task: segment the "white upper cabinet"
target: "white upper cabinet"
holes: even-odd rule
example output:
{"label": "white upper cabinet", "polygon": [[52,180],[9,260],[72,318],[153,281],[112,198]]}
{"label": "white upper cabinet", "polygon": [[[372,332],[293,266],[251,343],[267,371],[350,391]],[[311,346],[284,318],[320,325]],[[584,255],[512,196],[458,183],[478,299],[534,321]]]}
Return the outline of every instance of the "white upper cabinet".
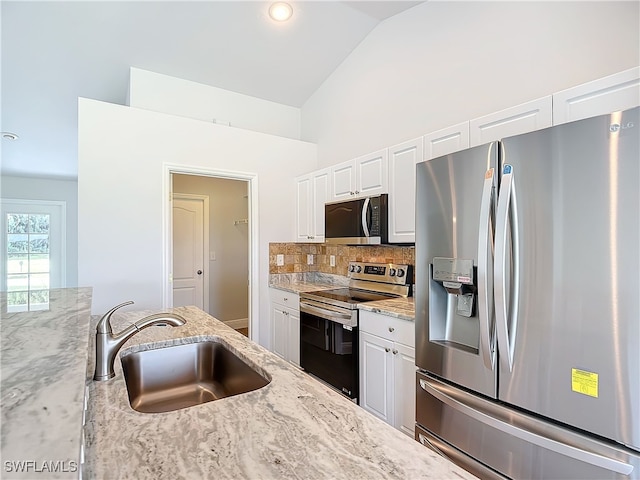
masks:
{"label": "white upper cabinet", "polygon": [[388,192],[388,156],[387,149],[383,149],[331,167],[332,201],[382,194]]}
{"label": "white upper cabinet", "polygon": [[470,121],[470,146],[472,147],[484,144],[504,138],[549,127],[552,125],[552,96],[548,96],[471,120]]}
{"label": "white upper cabinet", "polygon": [[388,149],[389,173],[389,221],[388,242],[393,243],[415,243],[415,201],[416,179],[416,164],[423,159],[423,138],[418,138],[398,145]]}
{"label": "white upper cabinet", "polygon": [[553,95],[553,121],[555,125],[609,113],[615,111],[629,109],[640,105],[640,66],[631,69],[574,87],[557,93]]}
{"label": "white upper cabinet", "polygon": [[311,174],[296,178],[296,241],[308,241],[311,235]]}
{"label": "white upper cabinet", "polygon": [[470,144],[469,139],[469,121],[464,122],[423,136],[424,146],[424,160],[428,160],[469,148]]}
{"label": "white upper cabinet", "polygon": [[296,178],[296,241],[301,242],[324,242],[324,205],[329,200],[331,192],[330,181],[330,173],[329,169],[322,169],[300,177]]}
{"label": "white upper cabinet", "polygon": [[356,172],[353,161],[348,161],[331,167],[332,200],[340,200],[352,197],[355,195],[356,187],[356,182],[355,178]]}

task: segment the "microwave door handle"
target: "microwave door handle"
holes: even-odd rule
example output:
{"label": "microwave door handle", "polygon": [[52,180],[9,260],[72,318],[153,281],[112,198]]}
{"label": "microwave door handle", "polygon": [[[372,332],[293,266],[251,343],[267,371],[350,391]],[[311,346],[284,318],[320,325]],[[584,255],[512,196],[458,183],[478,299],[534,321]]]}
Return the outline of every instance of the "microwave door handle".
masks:
{"label": "microwave door handle", "polygon": [[370,198],[368,197],[364,199],[361,216],[362,225],[365,237],[369,237],[370,236],[370,232],[368,224],[368,217],[370,202]]}

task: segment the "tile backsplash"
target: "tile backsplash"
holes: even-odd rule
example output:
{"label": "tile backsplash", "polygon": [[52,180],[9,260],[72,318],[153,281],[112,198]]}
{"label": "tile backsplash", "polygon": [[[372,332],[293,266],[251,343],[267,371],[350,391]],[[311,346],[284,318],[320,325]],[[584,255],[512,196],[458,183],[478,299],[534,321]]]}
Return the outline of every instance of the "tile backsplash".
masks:
{"label": "tile backsplash", "polygon": [[[415,265],[415,246],[354,246],[312,243],[269,243],[269,274],[316,272],[346,276],[349,262],[354,261],[360,261],[378,263],[390,263]],[[277,255],[284,255],[284,265],[277,266]],[[330,266],[330,259],[331,255],[335,256],[335,266]],[[308,255],[312,255],[313,264],[308,264],[307,259]]]}

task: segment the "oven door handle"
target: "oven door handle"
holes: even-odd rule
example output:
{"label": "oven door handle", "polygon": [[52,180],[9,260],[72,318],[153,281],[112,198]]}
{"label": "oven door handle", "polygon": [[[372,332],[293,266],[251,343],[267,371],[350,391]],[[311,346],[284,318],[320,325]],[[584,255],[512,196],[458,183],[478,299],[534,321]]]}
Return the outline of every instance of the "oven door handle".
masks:
{"label": "oven door handle", "polygon": [[357,320],[354,321],[351,313],[345,313],[312,304],[305,301],[300,301],[300,312],[307,313],[318,316],[322,318],[334,321],[341,324],[353,327],[357,325]]}

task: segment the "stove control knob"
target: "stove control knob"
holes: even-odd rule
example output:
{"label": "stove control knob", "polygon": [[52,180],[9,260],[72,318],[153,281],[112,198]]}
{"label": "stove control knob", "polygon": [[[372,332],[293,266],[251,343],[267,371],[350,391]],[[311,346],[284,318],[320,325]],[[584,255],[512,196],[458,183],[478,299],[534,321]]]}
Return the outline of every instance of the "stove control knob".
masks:
{"label": "stove control knob", "polygon": [[362,269],[361,266],[360,267],[359,265],[355,267],[355,271],[356,273],[360,273]]}
{"label": "stove control knob", "polygon": [[389,272],[389,276],[394,276],[396,273],[396,269],[392,268],[390,268]]}
{"label": "stove control knob", "polygon": [[402,269],[398,269],[397,272],[397,276],[399,277],[403,277],[405,275],[405,271]]}
{"label": "stove control knob", "polygon": [[349,270],[350,272],[354,272],[356,267],[354,266],[356,265],[350,265]]}

